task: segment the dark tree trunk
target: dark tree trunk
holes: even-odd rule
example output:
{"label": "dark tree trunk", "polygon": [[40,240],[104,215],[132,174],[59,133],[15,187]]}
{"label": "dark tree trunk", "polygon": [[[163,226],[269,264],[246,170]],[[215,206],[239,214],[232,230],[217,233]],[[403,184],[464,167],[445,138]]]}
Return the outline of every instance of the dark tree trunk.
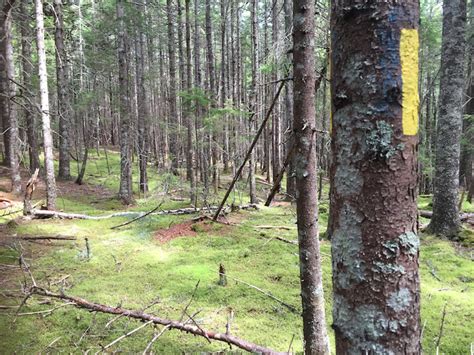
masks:
{"label": "dark tree trunk", "polygon": [[120,179],[119,196],[124,204],[131,204],[133,201],[133,192],[131,182],[131,176],[132,172],[131,167],[130,140],[131,142],[130,133],[131,125],[130,118],[131,114],[130,109],[129,80],[129,68],[127,58],[127,44],[128,38],[126,28],[124,21],[124,0],[118,0],[116,9],[117,13],[118,29],[118,51],[119,73],[120,116]]}
{"label": "dark tree trunk", "polygon": [[[279,105],[278,102],[273,111],[272,120],[272,179],[274,182],[277,178],[281,169],[281,145],[280,122],[280,114]],[[271,77],[275,83],[272,86],[272,93],[271,97],[273,97],[278,84],[276,82],[278,78],[279,52],[278,53],[279,30],[279,14],[281,10],[281,6],[278,0],[274,0],[272,6],[272,38],[274,62],[273,61],[274,68]]]}
{"label": "dark tree trunk", "polygon": [[293,49],[294,84],[294,120],[293,125],[294,129],[297,217],[300,263],[301,292],[303,311],[303,319],[304,345],[306,354],[329,354],[329,341],[326,329],[320,248],[319,243],[317,185],[317,167],[316,148],[314,136],[316,127],[315,114],[315,67],[314,44],[315,27],[314,16],[315,9],[313,0],[294,0],[293,5],[294,44]]}
{"label": "dark tree trunk", "polygon": [[419,0],[409,0],[402,2],[358,2],[346,0],[333,0],[331,24],[332,48],[331,72],[332,100],[332,149],[330,223],[328,231],[332,242],[333,294],[333,326],[336,338],[336,353],[420,354],[420,294],[418,270],[419,240],[417,234],[417,211],[416,198],[417,175],[418,87],[418,46]]}
{"label": "dark tree trunk", "polygon": [[66,180],[70,178],[69,134],[69,111],[67,87],[67,63],[66,52],[64,44],[63,26],[63,17],[62,0],[54,0],[55,28],[56,66],[57,104],[59,123],[59,157],[58,178]]}
{"label": "dark tree trunk", "polygon": [[169,145],[171,165],[171,171],[173,175],[179,175],[178,168],[178,156],[179,154],[177,133],[178,129],[177,104],[176,89],[176,66],[175,33],[174,25],[175,21],[174,11],[172,3],[172,0],[167,0],[167,7],[166,5],[168,24],[168,45],[169,67],[169,112],[168,116],[169,132]]}
{"label": "dark tree trunk", "polygon": [[[251,8],[251,46],[252,44],[251,53],[251,88],[252,92],[250,94],[250,112],[256,114],[250,116],[248,124],[250,137],[255,133],[255,128],[254,130],[257,114],[256,115],[257,107],[257,62],[258,58],[257,25],[257,4],[258,0],[251,0],[250,4]],[[257,203],[255,173],[255,155],[252,150],[249,160],[249,191],[250,203]]]}
{"label": "dark tree trunk", "polygon": [[428,229],[434,234],[452,237],[457,235],[461,226],[458,208],[459,198],[458,194],[459,184],[459,170],[463,107],[464,75],[465,52],[466,46],[465,32],[466,28],[466,0],[443,0],[443,31],[441,65],[439,112],[436,141],[435,165],[433,207],[433,215]]}

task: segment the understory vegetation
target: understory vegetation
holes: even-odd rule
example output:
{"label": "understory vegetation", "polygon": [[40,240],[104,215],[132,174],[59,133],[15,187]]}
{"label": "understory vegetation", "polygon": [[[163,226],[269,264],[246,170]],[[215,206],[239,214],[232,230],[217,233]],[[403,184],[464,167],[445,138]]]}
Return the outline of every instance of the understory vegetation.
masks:
{"label": "understory vegetation", "polygon": [[[277,298],[301,310],[298,254],[297,245],[286,242],[296,240],[295,207],[278,199],[275,207],[260,207],[255,211],[236,211],[227,215],[227,224],[203,220],[193,223],[189,222],[194,216],[149,216],[118,229],[110,228],[130,219],[114,218],[97,221],[83,220],[14,220],[18,213],[0,218],[0,257],[1,283],[0,304],[0,347],[2,353],[30,353],[98,351],[122,335],[138,327],[139,323],[128,318],[89,312],[54,300],[34,296],[14,315],[22,299],[21,284],[30,281],[17,266],[19,255],[23,254],[38,284],[54,290],[106,305],[141,310],[171,319],[180,319],[186,306],[190,302],[188,311],[203,329],[225,332],[229,314],[233,314],[230,333],[253,342],[282,351],[302,351],[302,324],[300,316],[282,304],[241,282],[246,282],[270,293]],[[462,242],[455,243],[422,233],[420,258],[423,347],[425,353],[433,354],[439,341],[440,353],[451,354],[469,353],[472,347],[474,323],[474,284],[472,260],[473,232],[465,229]],[[92,215],[101,215],[125,209],[113,193],[118,190],[119,154],[110,150],[108,154],[109,173],[104,155],[92,154],[86,174],[86,186],[72,188],[73,182],[65,183],[58,200],[58,209]],[[137,204],[127,209],[134,211],[149,211],[160,203],[163,210],[190,206],[179,197],[187,196],[178,177],[155,174],[150,166],[150,192],[146,198],[137,196]],[[164,333],[152,346],[154,352],[194,352],[227,350],[228,345],[172,330]],[[325,186],[320,207],[320,229],[323,240],[321,246],[328,326],[331,322],[331,243],[323,238],[328,216],[327,190]],[[107,349],[114,352],[141,353],[160,328],[149,325]],[[64,235],[77,237],[74,241],[44,241],[32,243],[17,237],[27,235]],[[248,196],[237,189],[232,201],[237,205],[247,203]],[[218,285],[220,263],[225,267],[228,283],[225,287]],[[431,200],[428,195],[418,199],[421,209],[430,209]],[[87,194],[87,189],[93,187],[103,194]],[[44,197],[40,188],[33,198],[37,201]],[[259,183],[261,195],[270,187]],[[473,206],[465,202],[464,210],[473,212]],[[334,350],[333,330],[329,329],[331,345]],[[85,237],[89,241],[90,253],[88,258]],[[210,204],[218,200],[216,196],[208,200]],[[36,313],[56,308],[53,312]]]}

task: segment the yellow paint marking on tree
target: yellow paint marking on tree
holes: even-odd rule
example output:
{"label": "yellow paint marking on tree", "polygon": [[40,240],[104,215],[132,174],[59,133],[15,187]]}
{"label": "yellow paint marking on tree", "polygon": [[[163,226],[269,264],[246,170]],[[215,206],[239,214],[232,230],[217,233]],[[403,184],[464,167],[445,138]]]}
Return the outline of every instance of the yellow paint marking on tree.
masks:
{"label": "yellow paint marking on tree", "polygon": [[400,46],[400,54],[402,77],[402,122],[403,134],[408,135],[416,135],[418,131],[418,119],[419,97],[418,85],[419,67],[419,58],[418,54],[419,46],[419,38],[417,29],[401,29]]}

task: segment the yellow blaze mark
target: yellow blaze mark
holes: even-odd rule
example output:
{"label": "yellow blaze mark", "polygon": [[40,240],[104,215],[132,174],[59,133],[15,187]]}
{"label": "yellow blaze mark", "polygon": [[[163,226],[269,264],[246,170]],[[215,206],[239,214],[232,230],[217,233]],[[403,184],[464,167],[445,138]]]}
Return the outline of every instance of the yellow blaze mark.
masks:
{"label": "yellow blaze mark", "polygon": [[418,119],[419,97],[418,87],[419,65],[419,58],[418,54],[419,46],[419,38],[417,29],[401,29],[400,46],[400,54],[402,78],[402,120],[403,134],[408,135],[416,135],[418,131]]}

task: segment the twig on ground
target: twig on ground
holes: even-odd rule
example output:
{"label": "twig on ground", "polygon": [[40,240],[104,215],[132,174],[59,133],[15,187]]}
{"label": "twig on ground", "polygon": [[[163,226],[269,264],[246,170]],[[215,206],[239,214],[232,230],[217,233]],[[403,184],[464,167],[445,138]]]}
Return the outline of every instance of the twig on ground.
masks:
{"label": "twig on ground", "polygon": [[438,355],[439,351],[439,347],[441,342],[441,337],[442,339],[444,325],[446,313],[447,303],[447,301],[444,305],[442,314],[442,318],[441,320],[439,333],[436,344],[436,352]]}
{"label": "twig on ground", "polygon": [[200,282],[200,280],[198,280],[196,284],[190,299],[184,308],[179,321],[181,322],[183,320],[184,316],[186,313],[194,298],[197,290],[199,286]]}
{"label": "twig on ground", "polygon": [[170,326],[168,325],[164,327],[163,327],[161,331],[159,333],[155,334],[153,338],[151,340],[147,345],[143,352],[143,355],[147,354],[147,353],[150,349],[154,342],[163,334],[168,330]]}
{"label": "twig on ground", "polygon": [[73,302],[68,302],[63,304],[62,304],[55,307],[54,308],[42,311],[28,312],[22,313],[18,313],[17,316],[23,316],[34,315],[43,314],[43,318],[44,317],[51,314],[51,313],[60,308],[70,305],[75,305],[75,303]]}
{"label": "twig on ground", "polygon": [[[102,351],[107,349],[125,338],[130,336],[139,330],[143,328],[148,325],[153,323],[153,320],[151,320],[147,322],[121,336],[110,343],[104,347],[102,347]],[[96,353],[97,355],[100,351]]]}

